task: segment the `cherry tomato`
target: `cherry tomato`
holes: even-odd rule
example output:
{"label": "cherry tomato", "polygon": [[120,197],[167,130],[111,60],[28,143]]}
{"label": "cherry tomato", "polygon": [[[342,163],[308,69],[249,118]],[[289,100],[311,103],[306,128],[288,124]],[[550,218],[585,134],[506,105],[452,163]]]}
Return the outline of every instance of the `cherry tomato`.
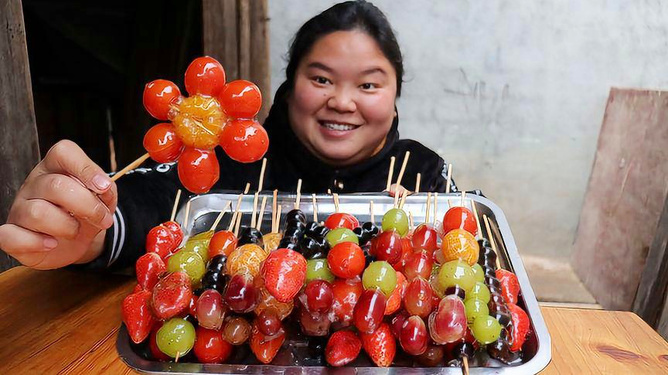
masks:
{"label": "cherry tomato", "polygon": [[179,159],[178,166],[178,172],[179,178],[185,188],[193,193],[200,194],[208,192],[214,184],[218,181],[220,170],[218,161],[214,151],[210,150],[204,150],[192,148],[186,148]]}
{"label": "cherry tomato", "polygon": [[231,353],[233,346],[223,339],[221,331],[210,330],[201,327],[197,327],[196,334],[196,338],[193,349],[195,355],[200,362],[205,363],[221,363],[228,359]]}
{"label": "cherry tomato", "polygon": [[449,209],[444,216],[443,221],[443,227],[444,233],[448,233],[451,229],[463,229],[475,236],[477,232],[477,225],[476,220],[472,211],[465,207],[459,206]]}
{"label": "cherry tomato", "polygon": [[200,57],[192,61],[188,67],[185,74],[185,86],[187,91],[191,96],[198,94],[209,96],[216,96],[224,87],[226,78],[224,69],[220,63],[215,59],[207,56]]}
{"label": "cherry tomato", "polygon": [[325,222],[325,226],[331,230],[336,228],[343,227],[353,230],[359,226],[359,222],[357,218],[350,214],[344,213],[333,213],[327,218]]}
{"label": "cherry tomato", "polygon": [[214,234],[210,241],[209,246],[208,253],[209,259],[213,258],[214,256],[222,254],[228,257],[236,247],[238,238],[234,234],[234,233],[226,230],[222,230]]}
{"label": "cherry tomato", "polygon": [[145,135],[143,141],[143,145],[152,159],[159,163],[167,163],[175,161],[182,152],[184,147],[182,142],[176,135],[174,127],[169,123],[160,123],[150,128]]}
{"label": "cherry tomato", "polygon": [[251,163],[261,159],[264,155],[269,147],[269,139],[266,131],[256,120],[245,120],[237,119],[228,122],[222,132],[220,139],[220,144],[229,157],[234,160],[243,163]]}
{"label": "cherry tomato", "polygon": [[365,265],[365,257],[363,251],[357,244],[350,242],[342,242],[331,248],[327,256],[327,262],[331,271],[335,276],[346,279],[358,276],[364,271]]}
{"label": "cherry tomato", "polygon": [[234,118],[250,119],[256,116],[261,107],[262,101],[262,96],[258,87],[251,82],[244,80],[236,80],[226,84],[218,96],[218,99],[226,114]]}
{"label": "cherry tomato", "polygon": [[412,241],[412,246],[414,250],[418,250],[422,249],[426,250],[431,253],[435,250],[439,248],[437,243],[438,239],[438,235],[436,231],[431,224],[423,223],[418,226],[415,230],[413,234]]}
{"label": "cherry tomato", "polygon": [[168,120],[169,118],[168,114],[170,110],[171,105],[175,103],[181,95],[179,88],[172,82],[167,80],[166,80],[159,79],[151,82],[146,85],[143,94],[143,105],[150,115],[159,120]]}

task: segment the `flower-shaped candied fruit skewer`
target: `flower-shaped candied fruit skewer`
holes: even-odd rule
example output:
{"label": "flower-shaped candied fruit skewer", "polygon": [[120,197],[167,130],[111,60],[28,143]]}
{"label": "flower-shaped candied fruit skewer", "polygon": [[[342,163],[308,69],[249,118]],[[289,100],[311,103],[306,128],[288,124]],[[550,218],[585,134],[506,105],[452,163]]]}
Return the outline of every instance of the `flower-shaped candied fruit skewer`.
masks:
{"label": "flower-shaped candied fruit skewer", "polygon": [[[178,173],[182,184],[190,191],[198,194],[207,192],[219,179],[219,164],[214,149],[218,144],[234,160],[245,163],[251,163],[260,159],[267,151],[269,142],[267,133],[255,118],[261,107],[262,97],[259,88],[249,81],[239,80],[226,83],[225,71],[220,63],[211,57],[201,57],[194,60],[187,69],[185,75],[185,86],[189,96],[184,98],[177,86],[170,81],[159,79],[146,84],[143,96],[144,108],[156,119],[166,121],[153,126],[145,135],[143,145],[152,159],[161,163],[178,162]],[[145,156],[133,164],[133,168],[145,160]],[[121,176],[121,172],[114,176],[114,180]]]}

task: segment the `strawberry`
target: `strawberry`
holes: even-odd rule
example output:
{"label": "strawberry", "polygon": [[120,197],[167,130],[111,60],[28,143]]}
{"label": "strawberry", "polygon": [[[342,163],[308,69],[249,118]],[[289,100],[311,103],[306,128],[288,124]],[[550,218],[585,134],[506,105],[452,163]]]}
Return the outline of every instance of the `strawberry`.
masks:
{"label": "strawberry", "polygon": [[520,291],[519,283],[516,275],[509,271],[502,269],[496,269],[496,278],[500,281],[501,287],[501,292],[506,302],[509,303],[516,304],[518,300],[518,296]]}
{"label": "strawberry", "polygon": [[138,292],[144,290],[141,285],[137,284],[136,284],[131,294],[137,293]]}
{"label": "strawberry", "polygon": [[401,308],[401,304],[403,299],[404,293],[408,284],[406,279],[402,272],[397,271],[396,274],[397,278],[396,287],[393,291],[388,300],[386,306],[385,310],[384,315],[392,315]]}
{"label": "strawberry", "polygon": [[156,253],[151,252],[143,255],[136,261],[136,273],[138,282],[144,290],[152,290],[162,273],[166,271],[166,266],[161,257]]}
{"label": "strawberry", "polygon": [[361,278],[357,277],[352,279],[336,279],[332,285],[332,290],[334,298],[332,309],[339,323],[343,326],[349,326],[352,320],[354,313],[354,308],[364,289]]}
{"label": "strawberry", "polygon": [[512,324],[510,341],[511,345],[511,351],[515,352],[521,349],[528,333],[530,326],[529,318],[525,311],[518,306],[509,302],[507,306],[510,311],[512,319]]}
{"label": "strawberry", "polygon": [[343,366],[353,361],[359,354],[362,347],[362,343],[355,333],[349,330],[340,330],[331,335],[325,349],[325,360],[331,365],[336,367]]}
{"label": "strawberry", "polygon": [[180,224],[174,221],[169,221],[162,224],[170,230],[174,236],[173,240],[177,248],[178,247],[179,247],[183,239],[184,234],[183,233],[182,228]]}
{"label": "strawberry", "polygon": [[280,302],[286,303],[292,301],[303,285],[305,280],[307,263],[305,258],[301,254],[289,249],[279,249],[269,254],[262,266],[261,272],[266,289]]}
{"label": "strawberry", "polygon": [[184,272],[175,272],[165,277],[158,282],[154,288],[152,302],[153,309],[156,317],[161,320],[165,320],[175,316],[187,309],[191,303],[192,295],[191,285],[189,276]]}
{"label": "strawberry", "polygon": [[257,324],[253,324],[250,340],[250,348],[251,350],[259,361],[265,364],[269,364],[275,357],[285,340],[285,333],[282,331],[276,335],[271,337],[267,337],[259,331]]}
{"label": "strawberry", "polygon": [[396,344],[395,339],[388,324],[383,322],[373,333],[360,333],[362,344],[364,349],[375,364],[380,367],[388,367],[391,365],[396,353]]}
{"label": "strawberry", "polygon": [[129,334],[133,342],[138,344],[143,341],[148,337],[155,322],[149,304],[152,292],[144,290],[126,296],[122,304],[122,319],[126,326]]}
{"label": "strawberry", "polygon": [[165,259],[170,253],[180,245],[177,235],[168,227],[162,224],[152,228],[147,235],[146,240],[146,249],[147,253],[153,252],[158,254],[161,258]]}

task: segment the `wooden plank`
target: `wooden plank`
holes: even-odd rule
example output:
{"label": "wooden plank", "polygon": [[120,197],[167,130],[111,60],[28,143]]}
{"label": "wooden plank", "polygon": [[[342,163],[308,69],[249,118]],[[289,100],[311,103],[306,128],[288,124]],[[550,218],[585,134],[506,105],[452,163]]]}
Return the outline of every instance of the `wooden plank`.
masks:
{"label": "wooden plank", "polygon": [[237,0],[203,0],[202,6],[203,20],[203,47],[205,55],[213,57],[220,61],[225,69],[228,81],[239,78],[237,16]]}
{"label": "wooden plank", "polygon": [[[665,200],[657,229],[649,251],[634,303],[633,310],[651,326],[656,327],[662,311],[663,310],[665,316],[668,316],[668,311],[665,311],[664,306],[668,283],[668,194]],[[668,337],[668,332],[662,332],[663,337]]]}
{"label": "wooden plank", "polygon": [[573,268],[595,298],[604,308],[618,310],[631,310],[650,246],[653,240],[668,188],[668,153],[666,147],[668,138],[668,94],[664,92],[613,88],[610,93],[600,134],[594,163],[582,209],[572,257]]}
{"label": "wooden plank", "polygon": [[262,107],[260,113],[256,116],[261,123],[266,119],[271,103],[272,90],[271,85],[270,60],[269,53],[270,49],[268,7],[268,0],[252,0],[250,9],[251,19],[250,61],[251,59],[250,72],[251,80],[259,87],[262,93]]}
{"label": "wooden plank", "polygon": [[543,308],[542,312],[552,339],[552,361],[541,374],[655,374],[668,372],[668,343],[635,314],[628,312],[614,311]]}
{"label": "wooden plank", "polygon": [[[20,0],[0,0],[0,83],[0,135],[0,203],[0,224],[5,222],[16,192],[22,184],[26,177],[39,160],[39,150],[30,75],[22,8]],[[0,250],[0,272],[18,263]]]}

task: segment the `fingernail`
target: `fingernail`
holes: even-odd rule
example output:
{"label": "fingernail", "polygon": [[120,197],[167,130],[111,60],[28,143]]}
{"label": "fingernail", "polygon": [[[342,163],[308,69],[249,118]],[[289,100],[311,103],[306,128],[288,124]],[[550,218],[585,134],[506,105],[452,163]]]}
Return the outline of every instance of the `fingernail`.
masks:
{"label": "fingernail", "polygon": [[46,238],[45,240],[44,238],[43,244],[46,249],[53,249],[57,247],[58,246],[58,242],[56,239],[52,238]]}
{"label": "fingernail", "polygon": [[105,190],[110,186],[111,182],[109,178],[107,176],[103,175],[95,175],[92,180],[93,183],[97,188],[101,190]]}

